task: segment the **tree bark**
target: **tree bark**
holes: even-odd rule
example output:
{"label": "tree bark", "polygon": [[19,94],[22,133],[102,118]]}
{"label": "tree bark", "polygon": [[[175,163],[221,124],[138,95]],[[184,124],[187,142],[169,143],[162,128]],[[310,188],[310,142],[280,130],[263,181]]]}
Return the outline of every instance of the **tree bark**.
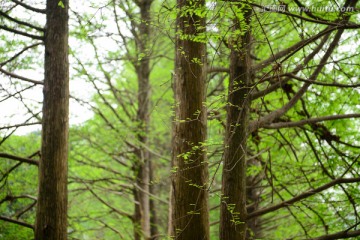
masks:
{"label": "tree bark", "polygon": [[[158,235],[159,235],[158,222],[159,222],[158,219],[157,210],[155,200],[152,198],[150,198],[150,226],[151,240],[156,240]],[[150,155],[149,167],[150,183],[150,193],[155,196],[159,193],[156,191],[156,187],[153,183],[154,179],[154,174],[153,176],[154,170],[154,168],[151,157]]]}
{"label": "tree bark", "polygon": [[68,142],[69,82],[68,41],[68,0],[62,0],[63,6],[58,5],[59,0],[47,0],[46,14],[47,24],[45,35],[45,70],[43,110],[42,131],[41,160],[39,164],[39,191],[36,216],[35,237],[36,240],[63,240],[67,239],[67,170]]}
{"label": "tree bark", "polygon": [[247,30],[241,29],[241,24],[237,18],[233,20],[233,33],[237,30],[241,30],[243,35],[233,36],[228,43],[231,50],[230,59],[230,79],[228,97],[226,130],[225,137],[225,147],[222,177],[222,194],[220,216],[220,240],[246,239],[246,218],[247,214],[246,209],[246,151],[247,133],[249,118],[249,109],[250,101],[249,97],[250,75],[250,67],[251,63],[250,56],[250,18],[251,10],[245,8],[243,11],[247,27]]}
{"label": "tree bark", "polygon": [[206,140],[206,110],[204,104],[205,100],[206,64],[206,47],[204,42],[200,40],[205,29],[205,19],[188,10],[203,8],[205,3],[204,0],[197,0],[193,1],[185,0],[178,0],[177,5],[180,12],[177,17],[176,55],[175,66],[174,92],[176,104],[175,115],[175,119],[173,127],[173,138],[172,169],[174,173],[172,178],[171,201],[171,212],[169,224],[169,233],[176,239],[209,239],[208,192],[207,193],[208,179],[208,164],[204,144]]}
{"label": "tree bark", "polygon": [[[136,152],[137,160],[135,165],[136,183],[137,187],[134,191],[135,203],[135,230],[134,234],[135,240],[146,239],[150,239],[151,235],[150,219],[150,200],[149,196],[150,190],[150,153],[144,146],[148,144],[148,138],[150,119],[149,115],[150,103],[150,82],[149,78],[150,72],[148,49],[150,33],[150,9],[152,1],[144,1],[139,2],[139,4],[141,21],[139,25],[139,36],[135,36],[135,40],[139,55],[145,55],[140,60],[135,67],[138,80],[138,102],[137,121],[139,125],[139,131],[137,134],[137,138],[140,144]],[[141,231],[138,230],[140,226]]]}
{"label": "tree bark", "polygon": [[[265,176],[262,172],[255,175],[246,177],[246,190],[247,210],[247,214],[250,214],[255,211],[259,210],[259,204],[261,200],[261,195],[262,190],[261,188],[261,183]],[[247,234],[246,239],[258,239],[263,237],[261,229],[262,222],[260,216],[258,216],[247,220]],[[253,166],[261,166],[261,162],[259,159],[255,158],[246,161],[246,168]]]}

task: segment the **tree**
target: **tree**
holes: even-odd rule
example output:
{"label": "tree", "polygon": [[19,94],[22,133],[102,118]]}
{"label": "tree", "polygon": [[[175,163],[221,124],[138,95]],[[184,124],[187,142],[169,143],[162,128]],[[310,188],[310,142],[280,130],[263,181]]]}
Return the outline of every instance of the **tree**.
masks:
{"label": "tree", "polygon": [[46,239],[67,239],[67,169],[68,147],[68,132],[69,122],[68,118],[69,110],[69,73],[68,50],[68,1],[47,0],[46,9],[46,18],[47,26],[44,38],[45,48],[45,66],[44,95],[42,125],[41,158],[39,166],[39,190],[37,208],[35,232],[35,239],[39,240]]}
{"label": "tree", "polygon": [[[17,220],[20,216],[32,210],[35,204],[30,205],[17,215],[15,219],[3,217],[2,219],[16,224],[35,229],[35,239],[67,239],[67,164],[69,88],[68,38],[68,1],[47,1],[46,10],[37,8],[18,1],[12,1],[14,5],[9,4],[9,9],[0,12],[9,22],[11,26],[1,25],[2,29],[14,34],[20,38],[24,38],[43,41],[45,46],[45,78],[44,82],[31,79],[2,69],[3,73],[14,79],[18,79],[24,83],[33,83],[33,87],[27,87],[22,84],[18,84],[24,88],[16,93],[26,109],[32,115],[25,123],[6,127],[6,129],[15,128],[2,142],[9,138],[12,133],[19,127],[42,123],[42,132],[41,151],[33,154],[26,158],[3,153],[2,157],[20,162],[6,173],[6,176],[23,163],[39,165],[39,198],[28,196],[29,199],[34,199],[37,204],[36,226]],[[42,119],[34,112],[34,108],[24,100],[21,94],[35,86],[44,84],[43,93],[44,91],[43,112]],[[19,6],[33,14],[46,14],[47,29],[38,27],[36,22],[25,22],[9,15]],[[29,45],[7,60],[2,65],[8,64],[17,61],[21,63],[19,68],[27,69],[32,64],[21,59],[24,53],[42,44],[40,41]],[[14,196],[10,193],[3,201],[14,201],[14,199],[23,198],[28,195]],[[31,158],[41,155],[41,161],[36,161]],[[34,118],[39,122],[28,122]]]}
{"label": "tree", "polygon": [[206,3],[202,0],[196,1],[178,0],[177,5],[179,11],[177,17],[177,33],[175,46],[176,50],[174,82],[175,106],[175,116],[173,130],[173,137],[172,170],[174,173],[172,178],[171,201],[171,207],[169,227],[170,235],[178,239],[209,239],[208,191],[208,163],[206,157],[206,109],[204,105],[206,93],[205,92],[206,46],[204,42],[205,19],[197,10],[203,11]]}
{"label": "tree", "polygon": [[[156,223],[154,223],[151,229],[150,214],[151,214],[149,192],[150,194],[150,177],[152,169],[151,167],[150,153],[145,146],[148,145],[148,140],[150,120],[150,103],[151,99],[150,92],[150,81],[149,77],[150,73],[150,58],[149,54],[150,48],[149,44],[150,36],[150,24],[151,20],[150,15],[150,9],[153,1],[148,1],[144,0],[137,3],[140,10],[140,21],[138,29],[139,35],[135,39],[136,45],[138,49],[138,53],[141,57],[139,63],[134,64],[138,80],[138,106],[136,119],[139,125],[137,137],[140,145],[136,151],[137,160],[135,164],[134,170],[137,175],[136,178],[136,185],[134,189],[135,211],[135,221],[141,225],[142,233],[145,239],[150,239],[150,236],[156,235],[157,231],[154,227]],[[135,233],[135,239],[140,239],[140,235]],[[151,212],[155,215],[155,210]]]}
{"label": "tree", "polygon": [[[95,104],[88,102],[82,102],[91,107],[96,116],[85,128],[80,128],[75,132],[77,141],[83,146],[85,141],[94,150],[91,154],[82,147],[74,147],[74,153],[71,157],[81,165],[91,166],[101,172],[100,168],[106,169],[105,173],[111,180],[95,174],[95,176],[76,174],[70,177],[76,182],[84,186],[84,190],[92,193],[92,200],[103,203],[103,205],[114,210],[109,218],[100,220],[90,219],[102,226],[105,221],[108,227],[119,214],[123,219],[131,220],[123,226],[131,224],[134,230],[132,237],[136,239],[147,239],[156,237],[158,233],[158,226],[155,209],[161,208],[155,205],[156,198],[154,177],[152,173],[153,166],[151,159],[160,159],[154,165],[160,166],[164,160],[159,158],[157,136],[149,131],[153,125],[150,121],[152,113],[159,111],[151,103],[162,92],[158,90],[151,92],[150,74],[162,78],[164,70],[157,66],[162,59],[161,54],[167,50],[162,46],[158,48],[150,44],[159,41],[160,34],[152,31],[154,25],[151,9],[152,1],[114,1],[101,9],[111,18],[107,19],[102,16],[95,16],[77,13],[77,20],[80,26],[80,31],[76,30],[75,33],[79,40],[93,49],[94,58],[89,61],[77,57],[78,53],[74,53],[77,63],[75,69],[80,72],[82,77],[86,77],[96,91],[94,99]],[[101,36],[96,34],[99,29],[105,33],[116,47],[104,50],[104,44],[98,40]],[[105,132],[97,131],[95,134],[92,130],[95,125],[100,126],[108,132],[107,137],[101,137]],[[113,189],[117,189],[119,184],[123,187],[124,195],[120,196],[115,193]],[[98,69],[89,68],[95,59]],[[117,235],[123,227],[117,227]],[[111,23],[116,28],[107,28]],[[117,142],[112,141],[117,138]]]}
{"label": "tree", "polygon": [[[225,146],[223,160],[220,224],[220,239],[245,239],[246,235],[246,223],[247,219],[246,200],[246,165],[247,143],[249,115],[249,109],[251,100],[249,99],[251,70],[251,61],[250,57],[251,51],[251,31],[250,27],[251,9],[247,6],[240,5],[231,7],[234,15],[232,32],[241,32],[241,34],[231,36],[228,43],[231,50],[230,56],[229,91],[228,96],[227,117],[225,137]],[[242,20],[237,17],[240,13],[244,16]]]}
{"label": "tree", "polygon": [[[278,209],[286,207],[291,215],[295,219],[294,229],[296,229],[295,224],[303,230],[306,238],[310,238],[310,231],[300,219],[302,214],[299,213],[295,214],[294,211],[288,204],[310,197],[310,192],[317,192],[322,191],[335,184],[342,181],[357,182],[357,178],[343,179],[332,174],[325,173],[333,180],[317,188],[308,180],[306,180],[312,189],[297,196],[291,193],[293,191],[291,187],[286,184],[290,183],[280,176],[285,175],[284,171],[274,171],[271,164],[271,159],[265,161],[260,157],[261,153],[257,154],[253,154],[251,149],[247,148],[243,144],[248,141],[246,131],[251,132],[253,143],[256,143],[250,147],[259,146],[259,139],[265,139],[264,135],[259,135],[259,130],[269,124],[271,125],[278,121],[278,127],[301,126],[306,122],[315,122],[327,119],[337,119],[358,116],[352,114],[345,116],[339,115],[327,118],[327,117],[304,121],[305,122],[282,124],[283,118],[289,119],[294,117],[294,112],[288,115],[286,114],[292,110],[300,114],[297,108],[297,101],[301,102],[303,110],[308,118],[310,118],[309,112],[306,106],[308,103],[303,98],[312,83],[317,79],[324,68],[339,42],[344,29],[337,31],[333,39],[328,46],[318,63],[314,66],[314,70],[303,86],[299,86],[295,92],[292,85],[283,85],[290,79],[280,80],[283,73],[282,65],[298,51],[317,38],[316,35],[308,40],[303,40],[287,49],[276,54],[272,53],[272,57],[252,67],[238,75],[245,79],[252,75],[252,86],[246,85],[247,80],[243,81],[243,88],[233,90],[232,79],[232,62],[230,59],[230,73],[229,96],[227,119],[233,119],[232,125],[227,124],[227,133],[225,142],[223,174],[222,209],[222,216],[227,212],[229,216],[227,222],[222,218],[220,221],[220,239],[234,239],[236,235],[240,239],[245,239],[246,236],[245,225],[250,223],[255,217],[259,217],[266,213],[268,214],[273,212],[274,216],[279,217]],[[263,179],[271,188],[270,193],[266,194],[266,186],[262,190],[262,203],[266,202],[266,197],[270,195],[271,199],[269,201],[271,206],[273,199],[272,190],[278,195],[282,202],[275,207],[271,207],[263,209],[253,209],[253,205],[259,204],[255,201],[245,209],[245,197],[246,191],[244,186],[246,181],[245,166],[245,154],[255,155],[247,158],[258,158],[265,169],[265,175]],[[280,105],[264,100],[264,98],[271,98],[271,93],[282,88],[288,98],[288,102]],[[297,65],[293,71],[298,72],[311,61],[324,45],[322,41],[313,51],[305,57],[303,65]],[[292,164],[291,160],[299,161],[299,157],[296,152],[295,142],[290,141],[280,132],[281,136],[290,147],[295,156],[295,159],[290,158],[286,164]],[[278,78],[279,81],[272,82],[261,92],[258,88],[266,77],[272,71],[274,75],[268,78]],[[313,206],[304,203],[306,210],[302,209],[303,212],[315,214],[319,217],[324,225],[326,221]],[[285,200],[280,192],[282,191],[273,186],[275,181],[276,183],[280,177],[284,182],[280,184],[280,189],[283,188],[286,193],[292,195],[293,199]],[[272,52],[271,42],[267,36],[266,29],[262,24],[255,11],[254,17],[259,25]],[[238,45],[247,46],[243,51],[250,51],[245,55],[251,56],[250,39],[247,41],[248,45],[244,44],[245,41],[239,38],[234,42]],[[246,109],[248,99],[253,99],[251,109],[252,115],[248,116],[244,119],[242,117]],[[337,19],[334,24],[338,21],[344,23],[349,21],[349,16],[340,12]],[[329,36],[328,32],[337,30],[329,26],[323,33],[323,42],[327,41]],[[264,107],[265,113],[261,113],[259,109],[252,107],[261,104],[256,104],[259,97],[261,97],[261,103]],[[241,20],[247,23],[245,26],[249,26],[248,19],[246,12],[237,16]],[[328,137],[321,135],[329,142],[334,141],[335,137],[330,137],[332,134],[327,130],[323,129]],[[300,167],[300,171],[306,179],[310,179],[310,172],[304,171],[303,167]],[[232,181],[242,183],[241,187],[234,187],[234,191],[225,191],[234,185]],[[233,118],[231,109],[239,106],[242,111],[238,112]],[[234,149],[229,160],[233,160],[233,167],[228,167],[229,157],[226,153]],[[240,69],[244,66],[249,66],[249,61],[244,60],[245,64],[240,62],[235,65]],[[273,64],[272,69],[266,70],[263,74],[257,72],[270,64]],[[245,39],[247,35],[247,28],[243,27],[239,34]],[[344,5],[344,8],[351,7],[355,7],[354,2],[347,1]],[[233,93],[240,92],[236,100],[245,102],[236,102],[232,101],[231,96],[236,94]],[[265,223],[269,224],[271,217],[262,222],[262,229],[267,229]],[[312,143],[310,143],[311,148],[314,152],[317,159],[321,162]],[[293,172],[291,178],[295,177],[300,180],[299,173]],[[225,225],[232,222],[232,228],[223,229]],[[348,158],[352,162],[357,161],[356,155]],[[236,127],[241,128],[243,135],[237,134]],[[233,47],[233,38],[230,38],[229,44],[230,48]],[[252,209],[252,211],[246,217],[246,209]],[[346,195],[351,199],[349,192],[343,188]],[[229,134],[229,125],[235,129]],[[272,236],[265,230],[261,230],[267,236]],[[246,97],[239,95],[242,91],[246,93]],[[254,120],[247,124],[248,118],[253,118]],[[230,195],[238,189],[242,189],[236,194]],[[356,224],[347,226],[352,229]],[[244,9],[244,3],[238,5]],[[275,151],[269,148],[269,154]],[[288,14],[287,10],[279,13]],[[249,4],[253,7],[260,5],[253,4]],[[272,135],[263,130],[263,134],[267,134]],[[310,18],[314,18],[314,15],[309,14]],[[237,140],[232,143],[232,137]],[[285,215],[280,218],[288,219]],[[234,136],[241,136],[238,140]],[[308,137],[307,133],[307,129],[304,134]],[[245,90],[252,89],[247,93]],[[323,200],[328,203],[329,199]],[[259,60],[256,56],[252,58]],[[277,61],[282,58],[281,63]],[[301,138],[299,132],[296,134]],[[288,63],[288,68],[292,64]],[[255,72],[250,73],[250,69]],[[268,141],[267,146],[271,146]],[[351,234],[356,234],[356,232],[351,232]],[[296,19],[297,16],[291,15]],[[226,237],[231,234],[234,236]],[[237,168],[237,165],[243,164]],[[256,76],[260,76],[258,80]],[[232,144],[236,146],[232,148]],[[340,154],[338,150],[336,154]],[[299,187],[301,184],[295,185]],[[246,60],[246,57],[241,58]],[[265,148],[266,145],[261,145]],[[274,94],[275,97],[279,95]],[[317,127],[311,127],[317,129]]]}
{"label": "tree", "polygon": [[[207,2],[201,1],[116,1],[108,2],[76,1],[70,10],[71,68],[74,85],[81,85],[81,91],[71,92],[71,98],[91,110],[93,115],[85,122],[70,125],[68,238],[83,239],[160,239],[165,238],[190,239],[327,239],[359,237],[359,130],[359,50],[357,45],[360,28],[355,10],[357,2],[348,0],[324,2],[308,1],[282,1],[279,6],[270,1],[225,1]],[[41,123],[41,99],[36,99],[34,89],[41,90],[44,82],[35,79],[34,72],[42,74],[43,35],[46,9],[39,9],[36,0],[30,6],[20,1],[5,1],[1,7],[0,61],[1,81],[0,107],[11,101],[20,103],[23,119],[10,117],[14,111],[7,109],[1,119],[0,160],[0,238],[12,239],[31,238],[34,227],[37,184],[34,180],[40,156],[40,130],[21,136],[19,130]],[[49,113],[45,99],[44,116]],[[61,9],[64,2],[60,1],[57,8]],[[35,12],[39,17],[29,19]],[[173,86],[175,99],[170,94]],[[174,191],[168,194],[170,184]]]}

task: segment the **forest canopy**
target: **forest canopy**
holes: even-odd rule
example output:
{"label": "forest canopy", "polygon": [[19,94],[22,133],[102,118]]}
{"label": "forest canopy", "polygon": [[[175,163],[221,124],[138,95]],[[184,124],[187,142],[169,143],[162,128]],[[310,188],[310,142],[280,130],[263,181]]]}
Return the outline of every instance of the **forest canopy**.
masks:
{"label": "forest canopy", "polygon": [[18,240],[123,239],[147,240],[164,239],[190,240],[199,239],[243,240],[248,239],[360,239],[360,79],[360,5],[357,0],[320,1],[306,0],[228,1],[184,0],[109,0],[105,1],[81,0],[0,0],[0,106],[2,113],[0,124],[0,239]]}

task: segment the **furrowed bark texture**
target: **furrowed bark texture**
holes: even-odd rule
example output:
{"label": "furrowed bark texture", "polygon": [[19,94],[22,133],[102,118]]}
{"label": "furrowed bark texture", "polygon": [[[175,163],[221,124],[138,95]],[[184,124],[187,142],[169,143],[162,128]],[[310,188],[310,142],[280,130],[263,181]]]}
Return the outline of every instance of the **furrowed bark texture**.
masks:
{"label": "furrowed bark texture", "polygon": [[[246,233],[246,149],[247,133],[249,118],[249,109],[250,101],[249,97],[250,73],[250,29],[241,29],[239,20],[235,19],[233,25],[233,31],[239,30],[243,32],[244,36],[237,36],[230,39],[229,45],[231,49],[230,60],[230,80],[228,97],[227,118],[225,138],[225,147],[222,177],[222,194],[220,216],[220,240],[246,239]],[[249,28],[250,16],[250,10],[245,8],[244,17],[246,20],[246,24]]]}
{"label": "furrowed bark texture", "polygon": [[[259,210],[259,203],[261,200],[261,187],[260,183],[265,177],[263,173],[260,173],[253,176],[246,176],[246,191],[247,209],[247,213],[250,214],[255,211]],[[261,230],[262,222],[259,216],[247,220],[247,234],[246,239],[257,239],[262,238],[262,232]],[[256,166],[261,167],[261,162],[257,158],[253,159],[247,160],[246,164],[247,168],[251,166]]]}
{"label": "furrowed bark texture", "polygon": [[44,92],[43,108],[42,133],[41,160],[39,164],[39,188],[36,217],[35,236],[35,240],[63,240],[67,239],[67,169],[68,147],[69,77],[68,46],[68,0],[63,0],[64,7],[58,6],[59,0],[47,0],[46,16],[47,20],[47,26],[45,34],[45,76],[43,94]]}
{"label": "furrowed bark texture", "polygon": [[[138,102],[137,121],[139,124],[139,133],[136,135],[140,143],[141,143],[136,152],[137,162],[135,167],[136,181],[137,188],[134,189],[135,205],[135,210],[134,223],[135,229],[134,236],[135,240],[146,239],[150,239],[151,234],[150,219],[150,203],[149,194],[150,190],[149,186],[150,182],[150,175],[149,171],[150,161],[150,152],[143,146],[148,144],[148,140],[147,136],[149,132],[148,127],[150,121],[149,117],[150,101],[150,86],[149,77],[150,73],[149,62],[149,57],[145,55],[136,66],[136,70],[138,81]],[[144,1],[146,0],[140,2],[139,7],[140,8],[141,22],[139,25],[139,36],[135,40],[140,54],[146,54],[150,35],[150,13],[151,1]]]}
{"label": "furrowed bark texture", "polygon": [[205,24],[205,19],[200,17],[189,11],[185,13],[184,9],[192,9],[204,7],[204,0],[198,0],[193,1],[183,0],[178,0],[177,2],[180,12],[177,18],[177,25],[176,52],[174,88],[176,105],[175,119],[173,129],[173,151],[172,162],[174,174],[172,180],[170,228],[170,234],[177,239],[209,239],[208,192],[207,194],[208,174],[208,166],[205,149],[202,144],[206,141],[206,110],[204,105],[205,99],[205,80],[206,74],[205,70],[206,60],[205,58],[206,52],[205,44],[197,39],[203,33]]}

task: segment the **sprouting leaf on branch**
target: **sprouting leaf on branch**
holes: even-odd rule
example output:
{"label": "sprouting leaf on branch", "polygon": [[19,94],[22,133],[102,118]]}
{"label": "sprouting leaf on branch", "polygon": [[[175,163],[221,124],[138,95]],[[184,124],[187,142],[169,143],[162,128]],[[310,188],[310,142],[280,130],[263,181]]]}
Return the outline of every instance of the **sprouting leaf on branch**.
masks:
{"label": "sprouting leaf on branch", "polygon": [[63,2],[61,1],[59,1],[58,4],[59,7],[64,8],[65,8],[65,6]]}

